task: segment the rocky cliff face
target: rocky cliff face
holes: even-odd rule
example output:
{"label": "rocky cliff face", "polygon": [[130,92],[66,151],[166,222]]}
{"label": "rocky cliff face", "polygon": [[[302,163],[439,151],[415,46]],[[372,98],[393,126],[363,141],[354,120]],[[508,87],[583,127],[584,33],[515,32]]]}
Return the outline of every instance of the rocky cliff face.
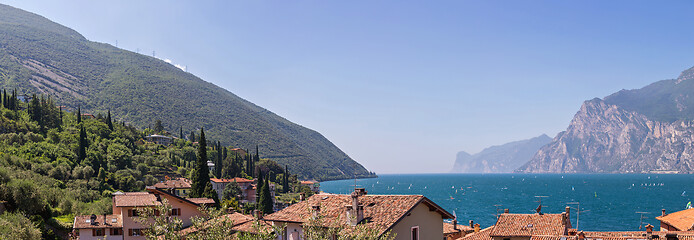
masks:
{"label": "rocky cliff face", "polygon": [[[674,171],[684,173],[694,173],[694,122],[687,120],[680,120],[669,122],[650,120],[647,116],[634,111],[626,110],[619,106],[607,103],[600,99],[593,99],[585,102],[572,121],[567,130],[558,134],[551,143],[541,148],[528,163],[519,168],[516,172],[588,173],[638,173],[658,171]],[[672,80],[672,85],[681,83]]]}
{"label": "rocky cliff face", "polygon": [[465,152],[458,152],[456,161],[451,172],[462,173],[506,173],[511,172],[530,160],[534,153],[543,146],[551,141],[551,138],[544,134],[543,135],[530,139],[512,142],[498,146],[493,146],[485,149],[479,153],[472,155]]}

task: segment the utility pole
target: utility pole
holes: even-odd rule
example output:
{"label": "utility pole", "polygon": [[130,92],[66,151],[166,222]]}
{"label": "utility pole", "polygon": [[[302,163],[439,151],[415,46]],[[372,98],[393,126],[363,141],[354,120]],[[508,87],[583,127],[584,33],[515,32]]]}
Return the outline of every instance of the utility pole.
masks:
{"label": "utility pole", "polygon": [[577,205],[576,208],[571,207],[571,208],[576,209],[576,225],[576,229],[579,229],[579,225],[580,215],[581,212],[587,212],[591,210],[587,210],[581,211],[580,208],[580,204],[577,200],[577,202],[570,202],[566,204],[573,205],[573,204]]}
{"label": "utility pole", "polygon": [[649,212],[636,212],[634,213],[640,214],[640,219],[639,230],[643,229],[642,228],[644,218],[645,220],[644,214],[649,214]]}

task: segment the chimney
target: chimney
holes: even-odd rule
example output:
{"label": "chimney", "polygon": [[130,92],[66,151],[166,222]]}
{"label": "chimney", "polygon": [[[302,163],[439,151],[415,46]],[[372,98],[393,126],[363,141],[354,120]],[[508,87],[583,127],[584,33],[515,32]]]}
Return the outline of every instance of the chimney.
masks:
{"label": "chimney", "polygon": [[504,213],[509,213],[509,209],[504,209]]}
{"label": "chimney", "polygon": [[315,205],[313,206],[312,207],[312,213],[314,217],[315,217],[319,216],[320,212],[320,207],[319,205]]}
{"label": "chimney", "polygon": [[469,223],[470,228],[474,228],[473,221],[474,220],[470,220]]}
{"label": "chimney", "polygon": [[364,208],[363,205],[359,205],[359,197],[366,194],[366,193],[365,189],[361,188],[355,188],[355,191],[350,195],[352,199],[352,205],[348,207],[348,215],[350,222],[351,226],[355,226],[360,222],[363,220],[363,212]]}
{"label": "chimney", "polygon": [[653,226],[650,224],[649,223],[646,227],[646,238],[648,239],[652,239]]}
{"label": "chimney", "polygon": [[474,223],[474,232],[476,233],[480,231],[480,226],[477,222],[475,225]]}
{"label": "chimney", "polygon": [[457,219],[453,219],[452,223],[453,225],[453,229],[457,231],[458,230],[457,225]]}
{"label": "chimney", "polygon": [[666,213],[666,209],[661,209],[661,216],[666,216],[667,214]]}

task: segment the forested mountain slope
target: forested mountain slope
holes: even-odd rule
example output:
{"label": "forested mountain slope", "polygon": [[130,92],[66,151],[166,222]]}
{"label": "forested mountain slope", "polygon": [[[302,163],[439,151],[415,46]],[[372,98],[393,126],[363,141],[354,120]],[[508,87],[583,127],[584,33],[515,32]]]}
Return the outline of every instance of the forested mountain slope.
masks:
{"label": "forested mountain slope", "polygon": [[17,89],[19,93],[32,94],[46,94],[54,97],[58,103],[72,109],[80,105],[84,113],[105,113],[109,108],[117,119],[141,127],[149,126],[159,118],[169,132],[178,133],[180,128],[187,134],[204,126],[209,139],[221,141],[225,145],[231,145],[249,149],[259,145],[263,158],[269,158],[283,165],[289,165],[291,170],[304,178],[323,180],[373,176],[362,166],[353,160],[319,133],[291,122],[273,113],[161,60],[100,43],[89,41],[75,31],[35,14],[0,4],[0,88]]}

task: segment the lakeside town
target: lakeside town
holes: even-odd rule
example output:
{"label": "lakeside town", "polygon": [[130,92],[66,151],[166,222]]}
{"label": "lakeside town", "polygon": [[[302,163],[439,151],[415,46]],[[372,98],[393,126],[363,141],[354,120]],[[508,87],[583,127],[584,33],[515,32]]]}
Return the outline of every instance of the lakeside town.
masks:
{"label": "lakeside town", "polygon": [[[658,228],[648,224],[643,231],[583,231],[572,224],[572,207],[567,206],[563,213],[542,213],[540,205],[534,214],[513,213],[507,208],[497,218],[493,226],[481,226],[473,220],[461,220],[422,195],[369,195],[364,188],[356,188],[350,195],[322,193],[317,182],[301,181],[301,185],[307,185],[315,195],[306,198],[302,195],[300,202],[289,205],[274,204],[274,213],[266,215],[258,211],[246,214],[228,209],[221,215],[207,221],[219,227],[221,220],[229,222],[230,238],[237,234],[260,235],[264,232],[281,231],[274,233],[278,240],[318,239],[306,237],[304,232],[318,224],[323,228],[338,228],[342,231],[361,226],[373,230],[372,238],[353,238],[358,239],[371,239],[426,240],[430,239],[461,240],[643,240],[663,239],[667,240],[694,239],[694,208],[668,213],[663,208],[661,216],[655,218],[661,223]],[[189,198],[185,196],[191,189],[190,180],[183,178],[163,181],[147,188],[145,192],[117,192],[113,194],[113,213],[106,215],[87,215],[74,217],[73,239],[146,239],[145,232],[152,226],[142,222],[138,212],[146,208],[155,208],[166,203],[170,204],[169,216],[182,219],[182,229],[177,232],[184,240],[186,235],[203,230],[193,227],[192,218],[204,215],[202,207],[215,205],[214,200],[207,198]],[[225,179],[210,178],[210,182],[222,199],[222,190],[232,183],[240,185],[243,192],[239,197],[244,204],[257,200],[255,181],[243,178]],[[319,239],[338,239],[337,235]],[[322,219],[320,223],[314,221],[318,218]]]}

